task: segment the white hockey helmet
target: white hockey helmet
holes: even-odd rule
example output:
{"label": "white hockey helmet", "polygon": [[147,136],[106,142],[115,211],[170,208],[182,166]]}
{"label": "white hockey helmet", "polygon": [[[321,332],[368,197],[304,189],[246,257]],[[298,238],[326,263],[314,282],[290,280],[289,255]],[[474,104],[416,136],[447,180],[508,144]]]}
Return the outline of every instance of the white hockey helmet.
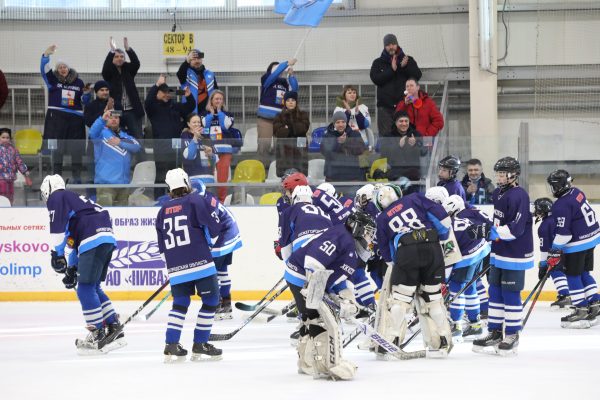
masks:
{"label": "white hockey helmet", "polygon": [[461,196],[457,195],[451,195],[443,201],[442,205],[443,207],[449,215],[453,215],[465,209],[465,205],[464,201]]}
{"label": "white hockey helmet", "polygon": [[369,183],[363,186],[357,190],[355,197],[355,205],[363,209],[365,208],[369,201],[373,200],[375,190],[375,186]]}
{"label": "white hockey helmet", "polygon": [[310,186],[304,185],[299,185],[294,188],[292,195],[292,204],[296,204],[301,202],[306,203],[312,203],[313,192]]}
{"label": "white hockey helmet", "polygon": [[388,183],[379,188],[375,194],[375,204],[378,210],[382,211],[388,207],[394,202],[402,198],[402,192],[401,188],[397,185],[392,183]]}
{"label": "white hockey helmet", "polygon": [[176,189],[181,188],[187,188],[191,190],[191,186],[190,186],[188,174],[184,170],[179,168],[169,170],[166,174],[165,181],[167,185],[170,192]]}
{"label": "white hockey helmet", "polygon": [[337,195],[335,187],[330,183],[328,182],[324,182],[317,186],[317,189],[321,190],[328,194],[328,195],[332,197],[337,198]]}
{"label": "white hockey helmet", "polygon": [[449,197],[449,194],[446,188],[441,186],[435,186],[428,189],[427,190],[425,194],[425,197],[432,201],[436,203],[441,204]]}
{"label": "white hockey helmet", "polygon": [[56,174],[54,175],[47,175],[43,180],[40,186],[41,196],[45,203],[47,202],[50,195],[54,192],[58,190],[64,190],[66,187],[65,183],[63,179],[60,175]]}

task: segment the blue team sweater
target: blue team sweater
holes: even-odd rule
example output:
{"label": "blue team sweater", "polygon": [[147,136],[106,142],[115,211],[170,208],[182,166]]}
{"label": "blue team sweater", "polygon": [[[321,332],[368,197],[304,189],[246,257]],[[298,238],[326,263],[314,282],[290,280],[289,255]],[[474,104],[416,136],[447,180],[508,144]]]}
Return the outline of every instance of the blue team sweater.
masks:
{"label": "blue team sweater", "polygon": [[284,103],[283,98],[286,91],[298,91],[298,84],[297,79],[293,76],[289,77],[289,83],[287,79],[278,76],[288,67],[288,61],[279,64],[276,70],[271,73],[268,70],[261,78],[261,87],[260,102],[257,113],[258,117],[273,120],[281,111]]}
{"label": "blue team sweater", "polygon": [[204,132],[203,137],[211,140],[213,146],[217,153],[222,154],[232,153],[235,152],[234,148],[240,148],[243,144],[243,140],[240,131],[233,127],[234,119],[232,115],[227,112],[219,111],[216,115],[206,111],[202,116],[202,121],[204,128]]}
{"label": "blue team sweater", "polygon": [[[99,184],[130,184],[131,153],[136,153],[140,151],[141,147],[137,140],[121,130],[117,135],[112,131],[105,126],[105,122],[100,116],[94,123],[90,129],[89,136],[94,145],[95,169],[95,174],[94,183]],[[120,145],[114,146],[109,144],[107,140],[114,136],[118,136],[121,140]]]}
{"label": "blue team sweater", "polygon": [[202,176],[207,177],[214,176],[216,162],[218,161],[218,157],[213,152],[211,159],[208,159],[202,149],[202,143],[196,143],[193,139],[193,134],[185,129],[181,135],[183,154],[183,168],[190,177],[195,176]]}
{"label": "blue team sweater", "polygon": [[48,109],[58,110],[78,115],[83,117],[83,112],[82,103],[87,104],[91,99],[89,95],[83,95],[84,82],[78,78],[78,74],[74,69],[70,69],[69,73],[62,83],[49,65],[50,58],[46,56],[42,55],[41,60],[40,69],[42,77],[48,89]]}

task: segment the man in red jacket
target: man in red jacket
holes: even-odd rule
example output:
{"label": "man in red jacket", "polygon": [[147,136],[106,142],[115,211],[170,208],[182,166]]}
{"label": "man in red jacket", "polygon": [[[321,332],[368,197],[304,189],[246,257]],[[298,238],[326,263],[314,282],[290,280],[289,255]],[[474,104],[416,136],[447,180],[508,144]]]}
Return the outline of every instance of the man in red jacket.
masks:
{"label": "man in red jacket", "polygon": [[438,109],[434,101],[429,97],[427,93],[421,90],[417,80],[413,78],[406,80],[406,88],[404,100],[399,102],[396,107],[396,111],[402,110],[407,112],[411,123],[415,126],[417,131],[423,134],[423,136],[435,137],[439,131],[443,128],[444,124],[443,116]]}

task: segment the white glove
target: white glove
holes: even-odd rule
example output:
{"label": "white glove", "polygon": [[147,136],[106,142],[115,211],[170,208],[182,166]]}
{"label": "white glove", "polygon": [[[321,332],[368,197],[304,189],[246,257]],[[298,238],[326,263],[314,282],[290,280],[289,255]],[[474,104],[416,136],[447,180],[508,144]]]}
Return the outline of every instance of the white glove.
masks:
{"label": "white glove", "polygon": [[357,314],[359,310],[355,302],[348,300],[345,299],[341,301],[340,306],[340,313],[339,311],[340,318],[345,319],[349,319],[353,317]]}

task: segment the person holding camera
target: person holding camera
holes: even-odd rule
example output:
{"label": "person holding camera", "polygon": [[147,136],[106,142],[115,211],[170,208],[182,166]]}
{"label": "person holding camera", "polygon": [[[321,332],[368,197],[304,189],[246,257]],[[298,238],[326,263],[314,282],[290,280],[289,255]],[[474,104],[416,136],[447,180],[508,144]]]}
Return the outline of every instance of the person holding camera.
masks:
{"label": "person holding camera", "polygon": [[193,112],[201,114],[209,103],[209,97],[218,87],[215,75],[212,71],[208,70],[203,63],[204,53],[197,49],[193,49],[188,54],[186,58],[180,66],[177,72],[177,76],[182,88],[190,88],[194,101],[194,107]]}
{"label": "person holding camera", "polygon": [[[109,108],[110,100],[103,115],[97,118],[89,131],[89,137],[94,145],[95,171],[94,184],[129,184],[131,180],[130,173],[132,154],[137,153],[141,150],[141,146],[136,139],[123,131],[120,126],[122,111]],[[97,193],[97,202],[102,205],[107,206],[117,205],[125,207],[128,203],[129,190],[117,188],[98,188]]]}
{"label": "person holding camera", "polygon": [[192,178],[198,178],[205,183],[214,183],[216,174],[216,165],[219,159],[211,144],[211,140],[203,136],[204,130],[201,117],[195,113],[191,113],[186,118],[187,127],[182,131],[181,135],[183,154],[183,170]]}
{"label": "person holding camera", "polygon": [[405,177],[412,181],[419,180],[421,176],[420,171],[420,157],[426,155],[427,150],[423,145],[422,135],[410,124],[408,115],[406,111],[397,111],[394,115],[394,122],[389,132],[380,138],[380,143],[381,155],[386,158],[390,168],[388,174],[388,178],[393,181],[397,180],[401,177]]}
{"label": "person holding camera", "polygon": [[[175,163],[177,150],[173,150],[171,140],[175,138],[179,138],[183,126],[183,122],[186,116],[193,112],[195,107],[194,100],[189,87],[184,90],[178,91],[169,87],[166,83],[166,77],[161,74],[158,79],[155,85],[151,87],[147,94],[145,101],[145,111],[152,126],[154,157],[156,168],[156,182],[160,183],[164,182],[167,171],[176,167]],[[186,102],[177,102],[173,97],[179,93],[185,96]],[[155,188],[155,196],[159,197],[165,194],[165,189],[161,188]]]}

